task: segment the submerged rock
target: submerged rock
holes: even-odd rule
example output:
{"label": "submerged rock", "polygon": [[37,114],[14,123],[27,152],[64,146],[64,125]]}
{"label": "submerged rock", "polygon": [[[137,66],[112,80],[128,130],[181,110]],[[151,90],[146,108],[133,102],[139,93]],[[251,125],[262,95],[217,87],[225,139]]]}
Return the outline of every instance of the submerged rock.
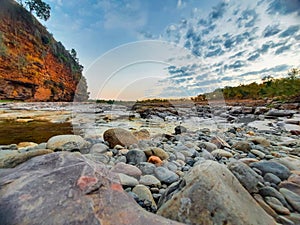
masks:
{"label": "submerged rock", "polygon": [[108,171],[102,163],[94,163],[78,153],[58,152],[42,156],[36,157],[11,170],[1,173],[0,182],[1,187],[0,192],[0,224],[12,225],[13,224],[87,224],[91,225],[110,224],[123,224],[138,225],[142,224],[161,225],[177,225],[181,224],[150,213],[144,210],[128,195],[123,190],[116,175]]}

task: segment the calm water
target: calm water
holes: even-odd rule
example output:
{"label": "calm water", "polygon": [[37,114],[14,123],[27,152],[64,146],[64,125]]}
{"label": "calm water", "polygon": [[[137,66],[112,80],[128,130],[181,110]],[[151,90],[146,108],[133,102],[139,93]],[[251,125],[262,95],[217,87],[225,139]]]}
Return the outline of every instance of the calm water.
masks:
{"label": "calm water", "polygon": [[39,121],[35,121],[26,123],[11,121],[0,121],[0,145],[11,144],[17,144],[25,141],[39,143],[45,142],[51,137],[55,135],[64,134],[73,134],[73,129],[71,123],[54,123]]}

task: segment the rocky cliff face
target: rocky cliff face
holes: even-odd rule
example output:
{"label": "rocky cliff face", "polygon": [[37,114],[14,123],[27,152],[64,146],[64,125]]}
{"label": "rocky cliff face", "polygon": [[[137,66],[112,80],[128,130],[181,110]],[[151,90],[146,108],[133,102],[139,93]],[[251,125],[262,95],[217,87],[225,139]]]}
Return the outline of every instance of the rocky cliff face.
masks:
{"label": "rocky cliff face", "polygon": [[12,0],[0,0],[0,99],[8,99],[30,101],[72,101],[76,96],[76,100],[85,100],[88,98],[87,93],[87,87],[85,79],[82,75],[82,68],[60,42],[57,42],[47,30],[38,21],[38,20],[17,3]]}

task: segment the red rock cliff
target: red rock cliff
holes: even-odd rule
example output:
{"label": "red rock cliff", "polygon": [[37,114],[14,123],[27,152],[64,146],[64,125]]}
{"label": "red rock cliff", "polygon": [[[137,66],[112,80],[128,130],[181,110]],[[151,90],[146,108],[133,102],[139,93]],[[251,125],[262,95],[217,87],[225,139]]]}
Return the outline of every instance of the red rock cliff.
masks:
{"label": "red rock cliff", "polygon": [[38,21],[38,20],[16,2],[12,0],[0,0],[0,99],[9,99],[29,101],[73,101],[76,92],[76,100],[87,100],[87,88],[85,78],[82,76],[81,67],[60,42],[57,42],[47,30]]}

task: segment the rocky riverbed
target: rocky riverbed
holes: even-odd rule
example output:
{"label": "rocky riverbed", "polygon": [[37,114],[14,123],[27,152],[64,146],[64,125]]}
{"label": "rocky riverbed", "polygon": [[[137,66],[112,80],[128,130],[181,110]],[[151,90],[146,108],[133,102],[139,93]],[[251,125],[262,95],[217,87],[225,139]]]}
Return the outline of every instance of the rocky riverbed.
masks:
{"label": "rocky riverbed", "polygon": [[191,105],[169,108],[161,107],[143,108],[117,105],[52,103],[21,103],[19,104],[2,104],[0,112],[0,120],[9,120],[28,119],[19,122],[27,123],[41,119],[54,123],[69,122],[73,124],[74,134],[54,136],[40,143],[27,142],[15,143],[0,146],[0,224],[236,224],[300,224],[300,119],[299,104],[291,104],[282,108],[231,106],[199,106]]}

